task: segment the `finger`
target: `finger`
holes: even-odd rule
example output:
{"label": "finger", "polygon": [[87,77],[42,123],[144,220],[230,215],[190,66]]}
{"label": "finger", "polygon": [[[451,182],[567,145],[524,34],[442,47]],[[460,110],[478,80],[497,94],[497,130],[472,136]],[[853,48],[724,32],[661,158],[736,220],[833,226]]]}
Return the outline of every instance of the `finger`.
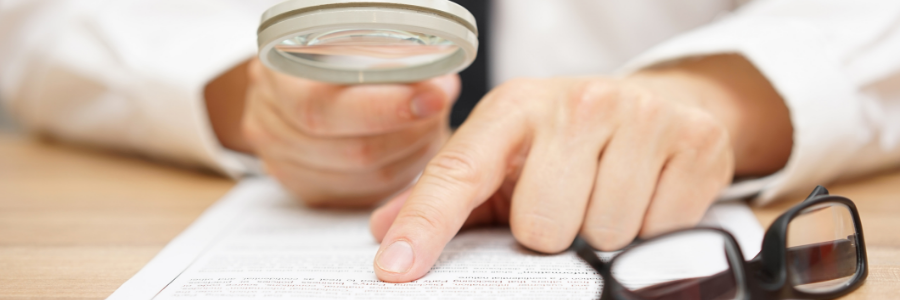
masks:
{"label": "finger", "polygon": [[274,72],[270,72],[270,86],[275,92],[275,97],[270,99],[289,122],[294,126],[310,135],[323,136],[349,136],[378,134],[393,131],[410,126],[420,120],[437,117],[447,113],[458,95],[461,84],[457,75],[448,75],[413,84],[356,85],[343,86],[305,80]]}
{"label": "finger", "polygon": [[733,160],[730,142],[724,129],[711,127],[708,122],[702,122],[696,126],[691,126],[690,132],[685,138],[679,139],[682,143],[675,155],[666,165],[661,177],[655,194],[646,214],[640,235],[644,237],[652,237],[663,233],[696,225],[701,219],[720,191],[729,184],[733,171]]}
{"label": "finger", "polygon": [[[494,224],[509,224],[509,201],[504,197],[497,193],[471,212],[461,228],[465,228],[483,226]],[[408,198],[410,190],[405,191],[374,211],[370,218],[370,230],[376,241],[381,242],[404,204]]]}
{"label": "finger", "polygon": [[408,185],[419,173],[433,155],[439,148],[441,144],[436,142],[419,150],[408,157],[371,172],[356,173],[336,172],[308,169],[297,165],[292,161],[272,159],[264,149],[257,152],[265,164],[267,173],[278,179],[288,189],[307,205],[315,207],[368,207],[382,200]]}
{"label": "finger", "polygon": [[287,159],[307,168],[332,172],[370,172],[408,156],[428,143],[443,139],[447,132],[444,118],[427,121],[399,131],[373,136],[331,138],[310,136],[288,124],[276,110],[274,106],[264,102],[255,102],[248,105],[249,114],[246,122],[252,122],[265,133],[247,133],[248,140],[259,148],[266,148],[270,157],[281,160]]}
{"label": "finger", "polygon": [[603,151],[600,161],[593,193],[586,212],[586,217],[582,227],[583,236],[593,247],[606,251],[617,250],[629,244],[639,232],[645,213],[655,189],[659,174],[669,152],[664,148],[666,135],[666,122],[662,107],[657,106],[658,102],[652,101],[644,97],[624,100],[634,105],[629,106],[627,116],[633,116],[617,130],[609,144]]}
{"label": "finger", "polygon": [[370,217],[370,230],[376,241],[380,243],[398,214],[403,205],[407,200],[412,189],[407,189],[392,199],[384,205],[373,211]]}
{"label": "finger", "polygon": [[[510,180],[509,174],[507,178],[494,195],[472,211],[461,228],[475,227],[498,224],[509,224],[510,201],[515,183],[518,177],[514,180]],[[408,197],[411,190],[407,189],[384,205],[373,212],[370,219],[370,230],[377,242],[381,242]]]}
{"label": "finger", "polygon": [[414,280],[426,274],[435,262],[446,244],[459,230],[472,210],[481,204],[498,189],[506,172],[507,160],[524,139],[524,121],[520,116],[500,110],[501,105],[493,105],[487,98],[485,104],[475,110],[470,118],[455,134],[443,149],[428,163],[422,176],[413,188],[408,200],[401,209],[384,239],[374,261],[375,272],[380,279],[390,282],[404,282]]}
{"label": "finger", "polygon": [[551,119],[541,122],[544,126],[537,127],[535,138],[513,196],[510,218],[510,227],[517,240],[528,248],[545,253],[555,253],[567,249],[580,230],[597,171],[597,158],[603,145],[609,140],[615,125],[605,114],[614,114],[616,92],[610,85],[600,82],[586,82],[584,89],[576,85],[566,97],[566,105],[557,106],[561,111],[557,113],[542,114]]}

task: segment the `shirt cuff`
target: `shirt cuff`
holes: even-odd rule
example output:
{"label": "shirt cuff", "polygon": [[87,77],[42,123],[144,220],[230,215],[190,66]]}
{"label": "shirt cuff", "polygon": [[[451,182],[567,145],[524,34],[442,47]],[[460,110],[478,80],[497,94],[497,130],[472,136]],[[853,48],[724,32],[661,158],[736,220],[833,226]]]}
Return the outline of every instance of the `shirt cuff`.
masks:
{"label": "shirt cuff", "polygon": [[757,204],[765,204],[776,198],[790,193],[810,190],[818,184],[824,184],[836,178],[852,156],[872,138],[873,134],[866,128],[854,86],[842,70],[839,56],[829,50],[833,47],[827,32],[797,18],[738,15],[674,38],[642,54],[624,66],[619,73],[624,74],[693,57],[731,53],[742,55],[764,75],[782,97],[789,110],[794,132],[792,153],[784,168],[766,177],[732,185],[721,194],[723,199],[758,194]]}

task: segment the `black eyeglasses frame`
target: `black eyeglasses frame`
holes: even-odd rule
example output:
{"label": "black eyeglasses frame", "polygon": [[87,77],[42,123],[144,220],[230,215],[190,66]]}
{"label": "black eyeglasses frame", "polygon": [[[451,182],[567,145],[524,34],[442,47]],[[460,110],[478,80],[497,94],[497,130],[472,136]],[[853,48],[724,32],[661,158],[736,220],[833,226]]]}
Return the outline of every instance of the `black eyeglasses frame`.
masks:
{"label": "black eyeglasses frame", "polygon": [[[743,254],[734,236],[722,229],[701,227],[674,231],[656,237],[647,241],[698,230],[719,232],[724,237],[730,264],[735,276],[739,290],[738,295],[744,299],[754,300],[761,299],[833,299],[850,293],[863,284],[868,274],[868,264],[862,226],[857,207],[851,200],[841,196],[830,195],[824,187],[818,185],[804,201],[783,213],[769,227],[764,235],[760,253],[748,262],[743,259]],[[842,288],[821,293],[810,293],[799,290],[789,282],[789,275],[787,238],[788,224],[804,209],[826,203],[837,203],[845,205],[849,210],[852,217],[855,230],[857,258],[856,272],[853,278]],[[600,300],[644,300],[640,296],[627,289],[611,275],[611,269],[618,257],[641,243],[632,244],[609,262],[603,262],[583,239],[577,238],[573,246],[579,257],[593,267],[604,280],[604,286],[601,293]]]}

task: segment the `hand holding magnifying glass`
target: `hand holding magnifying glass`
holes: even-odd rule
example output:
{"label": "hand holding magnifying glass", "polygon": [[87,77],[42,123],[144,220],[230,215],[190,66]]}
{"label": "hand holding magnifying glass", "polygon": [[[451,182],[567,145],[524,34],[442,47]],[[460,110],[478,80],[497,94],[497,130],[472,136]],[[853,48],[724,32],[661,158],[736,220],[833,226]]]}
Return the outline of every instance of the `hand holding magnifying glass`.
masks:
{"label": "hand holding magnifying glass", "polygon": [[445,0],[393,1],[333,1],[304,0],[284,2],[266,11],[259,29],[260,57],[249,65],[250,85],[244,123],[245,135],[270,173],[308,204],[318,206],[369,206],[409,184],[449,137],[448,118],[450,109],[460,90],[459,78],[454,74],[474,61],[477,45],[475,20],[464,8]]}

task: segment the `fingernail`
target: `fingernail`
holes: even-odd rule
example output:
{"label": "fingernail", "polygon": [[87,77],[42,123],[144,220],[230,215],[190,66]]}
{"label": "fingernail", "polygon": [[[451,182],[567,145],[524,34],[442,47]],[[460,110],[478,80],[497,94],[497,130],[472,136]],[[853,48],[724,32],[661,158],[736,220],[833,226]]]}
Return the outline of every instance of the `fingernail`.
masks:
{"label": "fingernail", "polygon": [[426,93],[421,95],[417,95],[412,101],[410,108],[413,115],[418,118],[426,118],[431,116],[441,111],[442,106],[442,102],[441,98],[431,94]]}
{"label": "fingernail", "polygon": [[393,273],[406,273],[412,267],[414,260],[414,253],[412,248],[408,242],[400,240],[396,241],[383,251],[380,254],[376,261],[377,261],[378,267],[385,271]]}

